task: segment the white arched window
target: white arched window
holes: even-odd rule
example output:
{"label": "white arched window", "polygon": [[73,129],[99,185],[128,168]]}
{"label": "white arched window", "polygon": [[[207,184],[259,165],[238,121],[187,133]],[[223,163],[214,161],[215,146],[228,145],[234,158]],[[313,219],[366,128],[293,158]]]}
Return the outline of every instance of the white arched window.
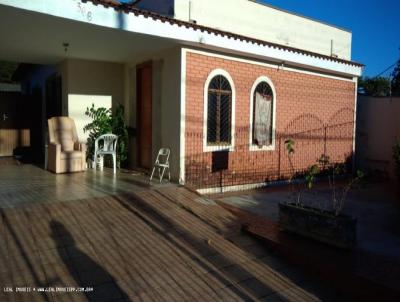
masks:
{"label": "white arched window", "polygon": [[253,85],[251,92],[250,103],[250,131],[249,135],[250,139],[249,143],[251,151],[266,151],[275,149],[275,137],[276,107],[276,94],[275,89],[270,79],[264,76],[257,79]]}
{"label": "white arched window", "polygon": [[230,76],[227,72],[221,69],[217,69],[211,72],[206,81],[204,91],[204,140],[203,138],[205,152],[227,149],[233,150],[234,143],[235,99],[235,91],[232,78]]}

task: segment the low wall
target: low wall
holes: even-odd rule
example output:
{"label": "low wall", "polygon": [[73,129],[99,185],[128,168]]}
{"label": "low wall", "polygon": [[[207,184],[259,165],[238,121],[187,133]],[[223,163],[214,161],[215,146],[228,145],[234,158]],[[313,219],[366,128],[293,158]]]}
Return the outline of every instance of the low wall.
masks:
{"label": "low wall", "polygon": [[356,160],[357,167],[362,169],[381,173],[391,178],[395,178],[395,166],[393,158],[393,147],[398,137],[400,140],[400,97],[389,98],[360,96],[358,97],[357,116]]}

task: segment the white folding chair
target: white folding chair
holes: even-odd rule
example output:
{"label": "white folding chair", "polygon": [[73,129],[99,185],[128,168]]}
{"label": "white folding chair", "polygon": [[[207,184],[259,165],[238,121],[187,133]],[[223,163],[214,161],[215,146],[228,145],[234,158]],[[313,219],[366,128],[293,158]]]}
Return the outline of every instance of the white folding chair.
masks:
{"label": "white folding chair", "polygon": [[95,169],[96,169],[98,161],[99,161],[99,165],[101,170],[103,170],[104,164],[104,155],[108,155],[106,154],[112,155],[113,159],[113,172],[115,175],[116,171],[116,152],[117,146],[118,136],[113,134],[106,134],[99,136],[95,141],[95,148],[93,165]]}
{"label": "white folding chair", "polygon": [[158,172],[160,181],[161,184],[165,171],[168,170],[168,178],[170,182],[170,168],[169,163],[170,149],[166,148],[161,148],[159,151],[155,162],[153,168],[150,178],[150,182],[151,182],[156,168],[158,168]]}

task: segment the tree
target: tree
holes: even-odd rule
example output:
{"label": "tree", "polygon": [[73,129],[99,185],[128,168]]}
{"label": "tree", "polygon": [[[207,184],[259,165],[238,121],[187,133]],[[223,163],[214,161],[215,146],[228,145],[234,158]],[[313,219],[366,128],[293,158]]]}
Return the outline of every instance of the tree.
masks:
{"label": "tree", "polygon": [[392,79],[391,83],[392,87],[391,86],[393,96],[400,96],[400,58],[397,62],[397,64],[392,73]]}
{"label": "tree", "polygon": [[388,96],[390,93],[390,79],[386,77],[376,77],[372,78],[366,77],[362,77],[361,79],[360,77],[358,84],[360,91],[367,95],[372,96]]}

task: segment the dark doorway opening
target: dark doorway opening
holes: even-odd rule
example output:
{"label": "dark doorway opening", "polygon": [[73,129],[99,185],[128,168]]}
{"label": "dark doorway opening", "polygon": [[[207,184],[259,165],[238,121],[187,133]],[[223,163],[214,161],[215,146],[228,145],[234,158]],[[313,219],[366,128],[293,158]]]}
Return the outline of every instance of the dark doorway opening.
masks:
{"label": "dark doorway opening", "polygon": [[152,164],[152,62],[147,62],[137,66],[137,104],[137,133],[138,141],[137,146],[138,150],[138,167],[146,169],[150,169]]}
{"label": "dark doorway opening", "polygon": [[46,91],[45,95],[46,103],[46,118],[48,119],[55,116],[62,116],[62,88],[61,75],[53,74],[46,79]]}
{"label": "dark doorway opening", "polygon": [[[41,65],[21,63],[12,63],[16,67],[9,73],[8,80],[9,84],[19,88],[12,92],[6,91],[0,91],[0,114],[7,116],[6,121],[0,123],[0,142],[0,156],[15,156],[19,161],[40,164],[44,163],[45,153],[45,146],[47,139],[47,117],[62,115],[62,101],[61,78],[57,73],[55,66],[49,65]],[[9,64],[2,64],[0,60],[0,69]]]}

